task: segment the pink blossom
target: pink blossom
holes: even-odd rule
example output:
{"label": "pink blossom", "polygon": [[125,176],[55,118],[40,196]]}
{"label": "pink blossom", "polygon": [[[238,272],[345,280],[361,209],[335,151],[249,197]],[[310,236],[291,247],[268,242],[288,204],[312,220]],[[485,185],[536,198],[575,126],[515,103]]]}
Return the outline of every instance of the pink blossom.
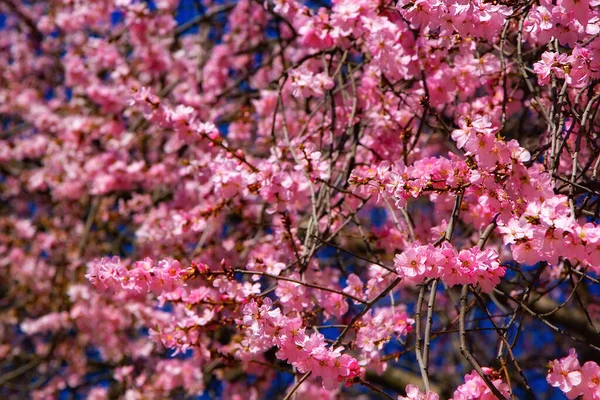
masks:
{"label": "pink blossom", "polygon": [[574,349],[571,349],[568,356],[559,360],[553,360],[550,364],[550,370],[547,379],[548,383],[566,393],[569,393],[573,388],[578,386],[582,381],[582,375],[576,353]]}
{"label": "pink blossom", "polygon": [[396,272],[402,277],[413,278],[423,275],[426,271],[425,263],[428,258],[421,247],[410,247],[400,254],[395,256],[394,263],[396,268]]}
{"label": "pink blossom", "polygon": [[406,392],[407,396],[403,397],[404,396],[398,396],[398,400],[438,400],[439,396],[434,392],[428,391],[424,393],[419,390],[415,385],[410,384],[406,386]]}

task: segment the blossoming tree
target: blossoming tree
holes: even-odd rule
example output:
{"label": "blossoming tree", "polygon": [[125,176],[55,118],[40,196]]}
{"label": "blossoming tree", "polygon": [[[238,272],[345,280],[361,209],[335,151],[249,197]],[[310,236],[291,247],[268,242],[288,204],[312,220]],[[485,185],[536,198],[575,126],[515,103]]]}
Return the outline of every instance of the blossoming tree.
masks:
{"label": "blossoming tree", "polygon": [[288,399],[380,398],[385,399],[600,399],[600,59],[600,0],[336,0],[331,4],[288,0],[192,1],[162,0],[0,0],[0,397],[4,399],[88,398],[161,399],[167,398]]}

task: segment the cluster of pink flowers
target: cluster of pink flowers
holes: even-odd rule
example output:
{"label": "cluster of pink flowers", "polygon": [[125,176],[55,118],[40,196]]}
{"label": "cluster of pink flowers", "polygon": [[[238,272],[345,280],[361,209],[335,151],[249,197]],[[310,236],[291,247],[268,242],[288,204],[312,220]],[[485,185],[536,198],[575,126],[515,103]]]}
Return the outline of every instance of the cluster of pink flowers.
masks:
{"label": "cluster of pink flowers", "polygon": [[439,400],[439,395],[431,391],[421,392],[418,387],[412,384],[406,385],[406,396],[398,396],[398,400]]}
{"label": "cluster of pink flowers", "polygon": [[[472,215],[478,220],[477,225],[488,223],[496,213],[502,212],[504,217],[508,217],[513,210],[519,206],[516,201],[527,188],[523,186],[521,177],[528,174],[527,178],[534,185],[535,171],[530,172],[522,165],[530,160],[530,153],[513,140],[506,142],[497,138],[498,126],[493,126],[487,116],[476,115],[472,116],[461,116],[458,120],[459,129],[452,131],[452,137],[457,143],[457,147],[466,151],[465,155],[473,157],[470,165],[465,159],[450,154],[448,158],[440,157],[428,157],[417,160],[411,165],[407,166],[402,163],[391,165],[386,161],[382,162],[377,169],[371,167],[355,169],[349,183],[356,185],[363,194],[375,192],[392,195],[397,207],[404,207],[409,198],[417,198],[425,194],[436,195],[436,192],[455,192],[464,191],[464,196],[477,196],[481,210],[473,210]],[[496,178],[500,175],[508,178],[501,182]],[[530,192],[538,191],[535,185]]]}
{"label": "cluster of pink flowers", "polygon": [[133,88],[129,106],[136,106],[142,111],[145,118],[164,127],[171,127],[178,133],[177,138],[184,143],[193,143],[199,139],[197,132],[204,134],[209,137],[215,139],[219,137],[218,129],[211,123],[203,123],[197,119],[197,114],[193,108],[185,105],[179,105],[172,107],[163,103],[156,94],[155,95],[149,87]]}
{"label": "cluster of pink flowers", "polygon": [[327,346],[324,336],[318,332],[307,334],[301,318],[284,316],[279,308],[273,308],[273,303],[269,298],[265,298],[260,305],[255,299],[243,307],[243,321],[247,328],[246,340],[241,344],[246,348],[247,354],[242,357],[250,357],[256,353],[264,351],[273,346],[278,346],[277,358],[285,360],[303,373],[311,372],[315,376],[321,377],[323,386],[328,389],[335,389],[340,382],[346,382],[351,384],[353,379],[362,373],[356,359],[346,354],[342,354],[343,347],[331,348]]}
{"label": "cluster of pink flowers", "polygon": [[597,8],[600,3],[596,0],[583,0],[579,1],[569,0],[561,0],[554,2],[545,0],[540,2],[540,4],[532,8],[531,16],[525,25],[526,30],[530,36],[530,40],[534,40],[540,43],[546,43],[553,38],[556,38],[561,45],[568,45],[572,47],[580,40],[588,35],[593,35],[599,32],[599,21],[597,13]]}
{"label": "cluster of pink flowers", "polygon": [[498,5],[476,0],[457,2],[438,0],[419,0],[415,1],[402,1],[396,6],[406,19],[419,26],[423,29],[435,30],[441,27],[444,31],[456,31],[460,34],[477,37],[492,38],[501,30],[505,20],[511,13],[511,9],[504,5]]}
{"label": "cluster of pink flowers", "polygon": [[66,312],[54,312],[43,316],[34,320],[26,320],[22,322],[20,326],[22,330],[28,334],[47,333],[55,333],[64,328],[69,326],[69,314]]}
{"label": "cluster of pink flowers", "polygon": [[500,266],[497,251],[489,248],[481,250],[477,247],[464,249],[459,252],[451,244],[444,243],[439,247],[435,247],[431,244],[422,246],[412,246],[405,249],[401,254],[397,254],[394,259],[394,265],[399,276],[411,282],[421,282],[426,278],[439,278],[449,286],[470,284],[479,285],[484,292],[491,292],[495,286],[499,283],[505,272],[505,268]]}
{"label": "cluster of pink flowers", "polygon": [[568,253],[570,259],[578,261],[596,271],[600,271],[600,228],[593,224],[589,223],[582,225],[576,222],[572,215],[572,211],[569,205],[567,197],[558,195],[542,202],[530,202],[520,218],[514,217],[504,223],[499,229],[503,236],[504,243],[511,245],[514,258],[518,262],[531,265],[541,261],[547,261],[552,264],[558,264],[559,258]]}
{"label": "cluster of pink flowers", "polygon": [[547,1],[543,1],[538,5],[532,8],[530,17],[525,24],[525,30],[529,35],[529,39],[538,43],[543,43],[556,38],[561,45],[570,46],[565,52],[547,51],[542,54],[541,60],[534,64],[534,69],[540,85],[547,85],[552,77],[563,80],[569,85],[575,87],[582,87],[600,76],[598,56],[600,52],[600,48],[596,45],[587,46],[579,43],[588,35],[597,35],[600,30],[600,20],[596,11],[600,3],[595,0],[584,0],[580,1],[566,0],[561,0],[554,3]]}
{"label": "cluster of pink flowers", "polygon": [[570,349],[569,355],[559,360],[554,360],[550,362],[550,369],[547,376],[547,382],[554,387],[558,387],[569,399],[581,398],[583,400],[596,400],[600,399],[600,367],[596,362],[588,361],[582,366],[579,363],[575,349]]}
{"label": "cluster of pink flowers", "polygon": [[[443,158],[418,160],[412,166],[381,164],[377,170],[364,168],[355,170],[350,180],[354,185],[358,186],[363,194],[374,192],[384,196],[390,193],[399,208],[403,206],[410,197],[416,198],[427,192],[464,189],[467,197],[477,195],[479,206],[469,214],[483,228],[495,214],[499,215],[498,222],[505,244],[511,244],[516,262],[531,264],[544,260],[556,265],[560,256],[567,254],[595,270],[599,264],[598,229],[594,224],[581,225],[572,217],[572,210],[569,206],[567,196],[554,194],[550,189],[550,176],[534,168],[526,169],[522,165],[530,160],[530,154],[513,141],[507,143],[496,138],[497,128],[493,127],[487,117],[478,117],[473,120],[459,117],[458,124],[460,128],[451,133],[459,148],[464,148],[478,164],[479,170],[471,169],[464,161]],[[401,275],[407,277],[436,276],[437,268],[427,268],[425,263],[416,260],[412,268],[402,268]],[[414,248],[406,250],[408,254],[399,259],[400,265],[406,266],[407,262],[418,256],[424,260],[428,256],[423,248],[419,256]],[[504,176],[504,184],[500,185],[496,178],[500,173]],[[524,207],[524,198],[536,197]],[[463,283],[469,281],[461,278],[454,283]],[[433,193],[431,199],[438,198]],[[499,269],[500,277],[504,273]],[[465,275],[455,272],[458,276]]]}
{"label": "cluster of pink flowers", "polygon": [[[497,399],[485,382],[476,371],[474,371],[464,376],[465,383],[457,388],[453,396],[452,400],[493,400]],[[487,367],[483,367],[482,370],[490,380],[496,389],[506,398],[510,398],[509,385],[502,380],[499,373]]]}
{"label": "cluster of pink flowers", "polygon": [[121,262],[120,257],[116,257],[98,259],[91,262],[88,266],[88,272],[86,276],[92,284],[102,290],[110,289],[114,291],[124,289],[130,291],[139,293],[149,291],[160,294],[164,291],[171,291],[178,285],[182,284],[189,271],[182,269],[178,260],[161,260],[156,264],[149,258],[137,262],[129,269]]}
{"label": "cluster of pink flowers", "polygon": [[403,306],[395,307],[381,307],[368,313],[362,320],[357,330],[355,342],[357,347],[360,351],[360,355],[358,359],[361,366],[368,366],[376,369],[381,372],[385,371],[387,367],[386,363],[381,362],[381,352],[385,345],[394,339],[403,340],[409,333],[413,332],[414,319],[410,318],[408,314]]}
{"label": "cluster of pink flowers", "polygon": [[375,170],[372,166],[354,169],[349,182],[357,186],[360,194],[378,193],[391,195],[397,207],[404,207],[410,198],[417,198],[429,192],[436,190],[456,190],[468,183],[469,175],[469,170],[464,160],[439,157],[418,159],[409,167],[400,162],[393,165],[384,160]]}
{"label": "cluster of pink flowers", "polygon": [[301,69],[299,70],[294,70],[290,71],[289,76],[291,86],[293,89],[293,96],[298,97],[322,97],[326,91],[332,89],[334,85],[334,81],[325,73],[323,72],[315,74],[305,69]]}
{"label": "cluster of pink flowers", "polygon": [[582,86],[588,83],[590,79],[595,79],[600,76],[598,69],[600,65],[596,58],[592,57],[589,49],[576,46],[570,55],[564,53],[548,52],[544,52],[540,61],[534,64],[534,72],[537,74],[540,85],[547,85],[550,81],[551,77],[553,76],[559,79],[563,79],[569,84],[575,86]]}
{"label": "cluster of pink flowers", "polygon": [[[493,400],[497,399],[485,382],[477,372],[474,371],[464,377],[465,383],[459,386],[453,394],[452,400]],[[407,396],[399,396],[397,400],[439,400],[439,395],[431,391],[422,392],[415,386],[411,384],[406,387]],[[485,367],[481,369],[503,396],[510,399],[510,394],[508,385],[500,377],[499,373],[489,368]]]}

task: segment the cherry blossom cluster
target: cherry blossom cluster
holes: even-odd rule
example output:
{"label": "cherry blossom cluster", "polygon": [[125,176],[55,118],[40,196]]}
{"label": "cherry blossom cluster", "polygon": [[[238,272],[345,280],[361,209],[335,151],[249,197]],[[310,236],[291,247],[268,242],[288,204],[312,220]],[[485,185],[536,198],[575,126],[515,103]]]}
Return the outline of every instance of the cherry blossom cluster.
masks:
{"label": "cherry blossom cluster", "polygon": [[406,388],[406,396],[399,396],[397,400],[439,400],[439,395],[434,392],[430,391],[426,391],[425,393],[421,392],[418,387],[412,384],[408,384]]}
{"label": "cherry blossom cluster", "polygon": [[[387,161],[382,162],[376,170],[363,168],[355,170],[350,180],[352,184],[359,186],[361,193],[376,192],[390,193],[397,207],[404,207],[409,198],[416,198],[429,193],[453,191],[457,192],[465,190],[465,195],[479,195],[481,207],[485,208],[485,213],[479,216],[488,216],[501,211],[510,212],[519,205],[514,203],[524,189],[521,184],[513,181],[525,174],[529,180],[538,179],[535,170],[529,171],[522,165],[530,160],[530,153],[513,140],[508,142],[497,139],[498,127],[493,125],[487,116],[459,116],[457,123],[460,128],[453,131],[452,136],[458,148],[466,151],[465,156],[470,157],[471,161],[450,154],[449,158],[439,157],[422,158],[407,166],[402,163],[391,165]],[[498,181],[497,175],[505,176],[502,180]],[[535,185],[531,191],[537,191]]]}
{"label": "cherry blossom cluster", "polygon": [[525,29],[529,34],[531,40],[535,40],[541,43],[547,42],[552,38],[556,38],[561,45],[566,45],[573,46],[580,40],[588,35],[593,35],[599,32],[600,27],[597,13],[598,1],[594,0],[575,1],[571,0],[562,0],[554,3],[549,1],[544,1],[532,8],[531,12],[531,16],[527,21]]}
{"label": "cherry blossom cluster", "polygon": [[382,372],[387,369],[387,364],[381,361],[381,353],[385,345],[393,340],[403,341],[407,335],[414,331],[414,319],[410,318],[403,307],[382,307],[371,312],[364,317],[356,332],[355,344],[360,350],[359,365],[372,367]]}
{"label": "cherry blossom cluster", "polygon": [[253,300],[243,307],[243,321],[249,331],[242,345],[248,353],[245,358],[274,346],[278,346],[277,357],[282,360],[286,360],[304,374],[309,372],[322,379],[323,388],[334,389],[341,382],[352,383],[353,379],[362,373],[356,359],[346,354],[342,354],[343,347],[332,348],[327,346],[324,336],[317,332],[308,335],[301,318],[288,317],[282,314],[280,308],[273,308],[273,303],[269,298],[265,298],[261,304]]}
{"label": "cherry blossom cluster", "polygon": [[488,249],[481,250],[477,247],[464,249],[459,252],[451,245],[444,243],[439,247],[435,247],[431,244],[423,246],[415,246],[407,248],[402,253],[395,256],[394,263],[398,275],[412,282],[421,282],[426,278],[439,278],[449,286],[470,284],[474,286],[480,285],[482,291],[490,293],[505,274],[505,268],[500,266],[497,252],[493,249]]}
{"label": "cherry blossom cluster", "polygon": [[595,400],[600,398],[600,367],[596,362],[588,361],[581,366],[578,360],[575,349],[570,349],[569,355],[563,358],[554,360],[550,362],[550,369],[547,376],[547,382],[554,387],[558,387],[569,399],[581,398],[583,400]]}
{"label": "cherry blossom cluster", "polygon": [[359,187],[358,192],[363,195],[371,193],[383,193],[391,195],[397,207],[404,207],[410,198],[417,198],[430,191],[451,189],[456,190],[468,183],[469,170],[464,160],[457,159],[453,160],[437,157],[419,159],[409,167],[401,163],[393,165],[384,160],[376,169],[369,167],[355,169],[350,179],[350,183]]}
{"label": "cherry blossom cluster", "polygon": [[520,218],[513,217],[500,228],[505,244],[510,244],[516,261],[530,265],[540,261],[547,261],[553,264],[558,263],[560,257],[568,254],[569,258],[586,266],[595,271],[600,271],[600,230],[595,224],[587,223],[582,225],[576,222],[572,216],[572,211],[566,196],[556,196],[543,202],[533,202],[528,205],[526,210]]}
{"label": "cherry blossom cluster", "polygon": [[102,290],[111,289],[111,290],[122,289],[129,290],[133,292],[140,292],[151,291],[160,295],[163,291],[172,291],[177,285],[182,283],[188,271],[182,269],[180,263],[176,260],[161,260],[155,265],[153,261],[148,258],[137,262],[129,269],[121,263],[120,257],[116,257],[109,258],[104,258],[94,261],[89,264],[87,277],[91,283]]}
{"label": "cherry blossom cluster", "polygon": [[[479,225],[483,226],[482,214],[491,220],[494,214],[499,213],[498,219],[505,244],[512,244],[516,261],[531,264],[544,260],[556,265],[559,257],[566,253],[594,269],[598,267],[598,228],[595,224],[580,225],[574,218],[566,196],[553,194],[550,189],[551,180],[549,175],[533,168],[525,169],[523,164],[530,160],[529,153],[512,141],[507,143],[495,138],[496,130],[486,117],[480,117],[472,122],[467,119],[459,119],[458,124],[462,127],[451,134],[458,147],[467,150],[466,156],[473,155],[480,169],[474,170],[461,160],[457,160],[454,166],[451,160],[438,159],[443,163],[430,163],[428,168],[418,161],[409,167],[381,165],[377,170],[357,170],[350,181],[362,188],[361,193],[372,192],[392,194],[397,206],[402,207],[410,197],[418,197],[426,191],[458,190],[457,183],[467,186],[465,196],[479,193]],[[408,277],[425,274],[424,263],[421,267],[413,272],[402,270]],[[532,196],[539,196],[524,208],[522,198]],[[505,176],[500,183],[495,177],[500,173]]]}
{"label": "cherry blossom cluster", "polygon": [[[464,376],[465,383],[457,388],[453,396],[453,400],[493,400],[498,398],[489,388],[479,374],[475,371],[474,371]],[[500,373],[491,369],[492,368],[483,367],[482,369],[485,374],[491,381],[494,386],[505,398],[509,398],[510,396],[508,384],[502,380]]]}
{"label": "cherry blossom cluster", "polygon": [[322,97],[326,91],[332,89],[334,85],[333,80],[323,72],[316,74],[306,70],[295,69],[291,71],[289,77],[291,85],[293,89],[293,96],[298,97],[308,97],[313,96],[318,97]]}
{"label": "cherry blossom cluster", "polygon": [[511,15],[511,9],[504,5],[497,5],[479,1],[467,1],[459,3],[448,1],[438,1],[418,0],[416,1],[400,1],[397,6],[405,18],[421,28],[433,31],[439,28],[450,32],[455,31],[462,35],[473,37],[479,37],[492,38],[497,35],[502,28],[506,18]]}
{"label": "cherry blossom cluster", "polygon": [[[498,398],[490,389],[478,373],[474,371],[464,376],[464,383],[457,388],[452,397],[453,400],[493,400]],[[407,397],[399,396],[397,400],[439,400],[439,395],[431,391],[421,392],[418,387],[411,384],[406,386],[406,391]],[[495,388],[506,398],[510,397],[508,386],[501,378],[499,373],[489,368],[485,367],[481,369],[491,381]]]}
{"label": "cherry blossom cluster", "polygon": [[598,78],[598,63],[595,57],[591,57],[588,49],[577,46],[572,50],[572,54],[568,55],[564,53],[548,52],[543,53],[540,61],[534,64],[534,70],[538,78],[539,85],[547,85],[552,77],[560,79],[564,79],[566,83],[575,86],[582,86],[588,83],[590,79]]}

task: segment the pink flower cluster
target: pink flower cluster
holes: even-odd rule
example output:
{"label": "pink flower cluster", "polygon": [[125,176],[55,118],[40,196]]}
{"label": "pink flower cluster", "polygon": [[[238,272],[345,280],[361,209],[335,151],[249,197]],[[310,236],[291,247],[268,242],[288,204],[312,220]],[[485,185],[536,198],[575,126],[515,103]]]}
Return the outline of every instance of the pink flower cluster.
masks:
{"label": "pink flower cluster", "polygon": [[171,291],[177,286],[184,283],[182,282],[189,271],[182,269],[178,260],[161,260],[155,265],[153,261],[149,258],[136,262],[133,267],[129,269],[121,262],[120,258],[115,256],[111,258],[106,257],[94,260],[88,264],[88,272],[85,277],[94,285],[101,290],[109,289],[113,291],[118,291],[123,289],[136,293],[141,293],[147,291],[151,291],[156,294],[160,294],[164,291]]}
{"label": "pink flower cluster", "polygon": [[597,58],[592,56],[589,49],[578,46],[573,49],[571,54],[560,53],[547,51],[542,54],[542,59],[533,65],[534,71],[538,77],[538,81],[540,85],[544,86],[548,84],[552,76],[561,79],[565,79],[566,83],[578,87],[588,84],[590,80],[600,77],[600,63]]}
{"label": "pink flower cluster", "polygon": [[199,394],[203,393],[204,389],[204,384],[202,368],[200,365],[190,368],[190,365],[184,361],[180,360],[161,360],[156,367],[158,379],[154,384],[157,387],[167,392],[179,387],[185,387],[190,393]]}
{"label": "pink flower cluster", "polygon": [[526,210],[519,219],[515,216],[498,228],[503,235],[504,244],[511,244],[514,259],[518,262],[531,265],[541,261],[547,261],[552,264],[558,263],[560,257],[567,255],[570,259],[581,262],[595,271],[600,271],[600,227],[590,223],[581,225],[575,221],[566,196],[557,195],[542,202],[535,201],[528,204]]}
{"label": "pink flower cluster", "polygon": [[512,10],[504,5],[493,4],[478,0],[457,2],[440,0],[424,0],[408,1],[404,0],[398,3],[397,7],[406,19],[423,29],[435,30],[441,27],[443,31],[456,31],[462,35],[487,38],[493,38],[502,28],[506,17],[510,16]]}
{"label": "pink flower cluster", "polygon": [[20,326],[22,330],[28,334],[45,333],[55,333],[61,329],[69,326],[69,314],[66,312],[54,312],[35,319],[29,319],[22,322]]}
{"label": "pink flower cluster", "polygon": [[349,179],[350,183],[357,186],[359,193],[366,195],[371,193],[388,194],[392,196],[397,207],[404,207],[410,198],[416,198],[422,195],[435,190],[446,190],[450,188],[455,190],[469,182],[469,170],[464,160],[453,157],[449,159],[441,157],[431,157],[418,160],[410,166],[405,166],[401,161],[393,165],[386,161],[381,162],[377,168],[369,167],[356,168]]}
{"label": "pink flower cluster", "polygon": [[293,91],[293,96],[298,97],[322,97],[326,91],[332,89],[334,85],[334,81],[324,72],[314,74],[306,69],[290,70],[289,77]]}
{"label": "pink flower cluster", "polygon": [[[189,143],[188,144],[197,142],[201,137],[198,133],[212,139],[218,139],[220,135],[214,124],[201,122],[198,118],[198,114],[194,108],[180,104],[174,107],[165,104],[147,87],[142,87],[138,89],[133,89],[130,102],[130,106],[134,106],[138,108],[142,111],[145,118],[165,128],[172,128],[178,133],[170,142],[170,147],[177,148],[177,144]],[[173,143],[174,140],[178,141]]]}
{"label": "pink flower cluster", "polygon": [[343,347],[331,348],[327,346],[324,336],[317,332],[310,334],[306,333],[301,317],[284,316],[279,308],[273,308],[273,303],[269,298],[265,298],[261,304],[255,300],[250,301],[243,309],[243,322],[247,327],[247,335],[245,341],[241,343],[246,349],[246,354],[242,357],[250,357],[255,353],[264,351],[273,346],[278,346],[277,358],[285,360],[303,373],[309,372],[322,379],[323,386],[328,389],[335,389],[339,383],[344,381],[351,385],[353,378],[361,375],[361,370],[355,358],[345,354],[341,354]]}
{"label": "pink flower cluster", "polygon": [[[378,169],[368,168],[355,169],[349,181],[364,194],[375,192],[383,196],[391,194],[399,208],[404,206],[409,198],[415,198],[427,192],[464,189],[465,197],[477,196],[477,204],[468,216],[482,228],[496,215],[505,244],[511,244],[515,261],[530,264],[545,260],[555,265],[565,253],[595,270],[600,265],[599,230],[595,224],[580,225],[574,218],[566,196],[552,193],[550,175],[537,168],[525,168],[523,164],[531,160],[529,153],[514,141],[505,142],[496,138],[497,128],[492,125],[488,117],[478,116],[474,118],[462,117],[458,119],[459,129],[453,130],[452,135],[458,147],[467,151],[466,156],[472,156],[479,168],[475,169],[463,160],[454,158],[422,159],[407,167],[402,164],[390,166],[385,161]],[[411,268],[402,269],[401,275],[409,278],[419,276],[436,276],[434,269],[428,269],[421,259],[426,259],[427,254],[421,254]],[[400,259],[400,264],[406,266],[406,257],[416,258],[415,249],[409,250],[408,254]],[[458,277],[457,283],[468,281]],[[432,200],[440,195],[431,193]],[[526,203],[525,198],[534,199]],[[487,223],[482,216],[487,216]]]}
{"label": "pink flower cluster", "polygon": [[[530,160],[530,155],[528,151],[522,147],[517,141],[513,140],[507,142],[496,137],[499,132],[499,127],[491,122],[490,116],[484,115],[480,115],[470,116],[467,115],[458,117],[457,122],[459,129],[455,129],[451,134],[452,139],[456,141],[457,148],[466,150],[465,156],[474,156],[478,167],[485,171],[498,171],[498,166],[512,166],[516,167]],[[477,170],[472,172],[471,182],[475,183],[481,178]]]}
{"label": "pink flower cluster", "polygon": [[380,361],[382,351],[385,345],[394,339],[401,340],[413,331],[414,319],[410,318],[403,305],[395,307],[380,307],[370,312],[364,316],[357,330],[355,342],[356,346],[360,351],[359,364],[362,366],[370,366],[382,372],[386,370],[387,364]]}
{"label": "pink flower cluster", "polygon": [[554,38],[562,45],[567,45],[573,48],[576,42],[583,39],[587,35],[593,35],[598,33],[600,20],[598,18],[597,8],[600,4],[597,0],[559,0],[555,2],[544,0],[532,8],[531,15],[528,19],[525,25],[525,30],[530,34],[530,40],[540,43],[545,43]]}
{"label": "pink flower cluster", "polygon": [[477,247],[462,250],[458,252],[455,247],[447,243],[443,243],[439,248],[430,244],[421,246],[415,245],[408,247],[401,254],[397,254],[394,259],[394,265],[399,276],[412,282],[420,282],[427,278],[440,278],[449,286],[471,284],[480,286],[483,291],[489,293],[499,283],[505,272],[505,268],[500,266],[497,251],[490,248],[481,250]]}
{"label": "pink flower cluster", "polygon": [[431,391],[421,392],[418,387],[412,384],[407,385],[405,390],[407,395],[405,396],[398,396],[398,400],[439,400],[439,395]]}
{"label": "pink flower cluster", "polygon": [[545,43],[552,39],[556,39],[561,45],[570,47],[564,52],[548,51],[543,53],[540,60],[534,64],[534,71],[537,75],[539,84],[543,86],[548,84],[552,76],[559,79],[564,79],[569,86],[580,87],[587,85],[591,81],[600,77],[600,64],[598,60],[600,53],[600,47],[596,45],[589,46],[584,40],[584,38],[600,33],[600,19],[596,10],[600,4],[597,0],[561,0],[554,2],[544,0],[538,5],[533,7],[530,16],[525,23],[525,30],[529,35],[529,41],[540,43]]}
{"label": "pink flower cluster", "polygon": [[575,349],[570,349],[568,356],[558,360],[554,360],[550,362],[550,369],[547,376],[547,382],[554,387],[558,387],[566,395],[568,399],[573,399],[581,397],[582,400],[596,400],[600,399],[600,366],[595,362],[589,361],[580,366]]}
{"label": "pink flower cluster", "polygon": [[[472,372],[464,376],[465,383],[459,386],[454,393],[452,400],[496,400],[497,398],[491,391],[479,374],[475,371]],[[487,367],[482,367],[483,371],[494,385],[505,398],[510,398],[509,385],[502,380],[499,373]]]}

